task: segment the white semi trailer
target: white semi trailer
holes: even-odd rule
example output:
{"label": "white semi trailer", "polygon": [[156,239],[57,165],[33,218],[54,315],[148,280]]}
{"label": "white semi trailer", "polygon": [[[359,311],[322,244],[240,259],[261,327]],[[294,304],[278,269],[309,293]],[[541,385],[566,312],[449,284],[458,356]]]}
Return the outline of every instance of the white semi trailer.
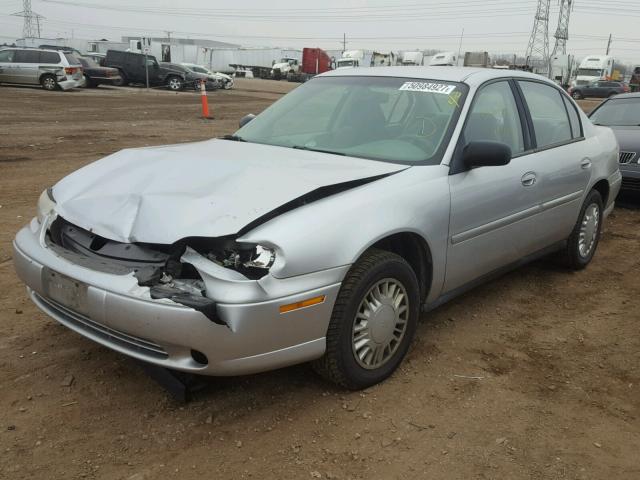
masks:
{"label": "white semi trailer", "polygon": [[587,55],[581,62],[576,73],[576,77],[572,84],[574,86],[580,86],[589,84],[594,81],[602,79],[609,79],[613,76],[614,59],[612,56],[602,55]]}

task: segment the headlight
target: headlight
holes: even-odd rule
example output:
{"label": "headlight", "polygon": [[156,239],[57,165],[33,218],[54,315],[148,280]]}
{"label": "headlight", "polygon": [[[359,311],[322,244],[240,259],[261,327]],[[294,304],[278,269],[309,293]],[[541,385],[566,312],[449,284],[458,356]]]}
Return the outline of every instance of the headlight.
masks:
{"label": "headlight", "polygon": [[251,279],[258,279],[266,275],[270,268],[274,263],[276,259],[276,254],[275,250],[261,245],[234,242],[233,244],[222,246],[215,248],[204,254],[206,257],[224,267],[236,270]]}
{"label": "headlight", "polygon": [[52,193],[52,187],[49,187],[41,193],[37,203],[37,218],[39,223],[42,223],[45,217],[52,213],[55,209],[56,203]]}
{"label": "headlight", "polygon": [[256,245],[255,249],[251,256],[249,260],[243,263],[244,266],[248,268],[256,268],[269,269],[273,264],[275,260],[275,251],[266,247],[260,245]]}

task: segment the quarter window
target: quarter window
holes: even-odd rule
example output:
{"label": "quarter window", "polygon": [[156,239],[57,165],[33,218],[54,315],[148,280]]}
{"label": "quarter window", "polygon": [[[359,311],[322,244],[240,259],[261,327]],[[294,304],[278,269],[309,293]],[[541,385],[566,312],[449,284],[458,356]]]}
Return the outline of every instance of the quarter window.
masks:
{"label": "quarter window", "polygon": [[40,52],[40,56],[39,58],[41,63],[47,63],[52,64],[50,63],[56,64],[60,62],[60,58],[58,53],[52,52]]}
{"label": "quarter window", "polygon": [[545,148],[545,147],[566,142],[572,140],[572,133],[569,118],[560,92],[555,88],[541,83],[525,81],[518,81],[528,106],[532,119],[537,144],[537,148]]}
{"label": "quarter window", "polygon": [[522,127],[518,110],[510,85],[507,81],[501,81],[484,86],[476,96],[465,126],[464,138],[467,143],[473,141],[490,141],[502,143],[508,145],[514,155],[524,152],[524,145]]}

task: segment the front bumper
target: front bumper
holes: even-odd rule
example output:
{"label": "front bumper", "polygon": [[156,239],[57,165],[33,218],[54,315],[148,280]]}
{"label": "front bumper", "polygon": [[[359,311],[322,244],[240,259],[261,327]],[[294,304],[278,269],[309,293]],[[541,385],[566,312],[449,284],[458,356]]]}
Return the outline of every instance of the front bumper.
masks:
{"label": "front bumper", "polygon": [[632,163],[630,164],[622,164],[619,166],[622,176],[622,180],[621,191],[630,192],[636,192],[640,193],[640,164],[636,163]]}
{"label": "front bumper", "polygon": [[[334,303],[347,266],[294,278],[301,291],[274,298],[263,298],[259,301],[238,301],[234,298],[233,303],[217,302],[217,313],[229,326],[215,324],[200,312],[166,299],[152,300],[147,288],[138,286],[134,275],[115,275],[85,268],[59,256],[46,245],[42,229],[35,219],[18,233],[13,245],[15,270],[27,286],[30,296],[38,307],[60,323],[88,338],[119,352],[144,361],[172,369],[207,375],[238,375],[270,370],[319,358],[325,352],[325,337]],[[47,275],[52,270],[87,285],[85,314],[81,314],[51,299],[48,294]],[[325,295],[324,303],[282,314],[278,311],[281,305],[294,303],[320,295]],[[276,286],[275,291],[291,291],[292,279],[277,280],[268,275],[270,284],[286,284]],[[204,354],[207,363],[202,363],[202,355],[193,355],[193,351]]]}

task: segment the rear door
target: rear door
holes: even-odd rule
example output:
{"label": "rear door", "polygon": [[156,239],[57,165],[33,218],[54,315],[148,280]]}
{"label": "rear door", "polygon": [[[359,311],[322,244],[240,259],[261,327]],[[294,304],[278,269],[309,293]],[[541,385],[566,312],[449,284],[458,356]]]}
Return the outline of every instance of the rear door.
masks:
{"label": "rear door", "polygon": [[[518,104],[516,85],[510,80],[506,79],[485,84],[476,93],[461,136],[449,178],[451,201],[449,244],[447,252],[447,270],[443,293],[453,290],[475,279],[516,261],[535,243],[537,234],[535,216],[538,209],[538,189],[533,172],[537,162],[532,149],[522,104]],[[511,147],[512,159],[508,165],[476,168],[469,170],[460,165],[460,154],[465,145],[473,141],[487,141],[503,143]]]}
{"label": "rear door", "polygon": [[531,167],[537,186],[537,194],[540,204],[540,213],[536,216],[535,233],[532,237],[533,242],[528,245],[529,251],[524,253],[531,253],[567,238],[576,222],[585,192],[590,180],[591,170],[590,152],[599,150],[585,141],[576,105],[560,89],[550,84],[531,80],[518,80],[517,84],[526,108],[526,116],[530,127],[535,153]]}
{"label": "rear door", "polygon": [[0,53],[0,82],[4,82],[11,83],[16,82],[16,65],[14,61],[16,50],[2,50]]}

